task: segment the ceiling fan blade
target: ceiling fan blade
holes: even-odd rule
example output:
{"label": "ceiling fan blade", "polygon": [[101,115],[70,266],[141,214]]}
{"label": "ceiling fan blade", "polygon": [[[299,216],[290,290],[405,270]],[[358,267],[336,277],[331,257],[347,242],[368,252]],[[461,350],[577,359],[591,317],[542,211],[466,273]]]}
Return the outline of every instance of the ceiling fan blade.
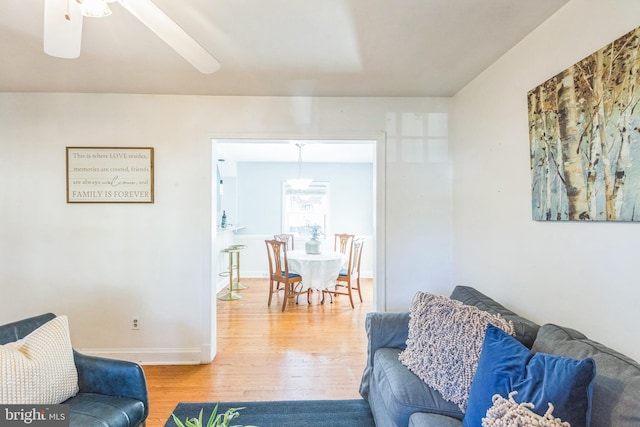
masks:
{"label": "ceiling fan blade", "polygon": [[208,52],[150,0],[118,0],[124,7],[150,29],[159,37],[199,71],[204,74],[210,74],[220,69],[220,63]]}
{"label": "ceiling fan blade", "polygon": [[45,0],[44,5],[44,52],[50,56],[71,59],[80,57],[83,18],[79,4],[74,0]]}

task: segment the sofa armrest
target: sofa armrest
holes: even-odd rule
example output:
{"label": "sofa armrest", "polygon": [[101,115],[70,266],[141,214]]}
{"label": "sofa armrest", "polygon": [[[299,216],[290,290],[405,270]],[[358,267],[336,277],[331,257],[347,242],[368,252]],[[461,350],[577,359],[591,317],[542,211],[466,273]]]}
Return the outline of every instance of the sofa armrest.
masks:
{"label": "sofa armrest", "polygon": [[145,419],[148,414],[148,395],[145,375],[140,365],[134,362],[84,355],[74,350],[74,358],[78,374],[79,392],[84,393],[92,393],[136,399],[142,401],[145,407]]}
{"label": "sofa armrest", "polygon": [[44,324],[56,317],[52,312],[20,320],[0,326],[0,346],[23,338]]}
{"label": "sofa armrest", "polygon": [[367,314],[365,323],[365,327],[368,339],[367,354],[367,363],[362,378],[360,388],[360,393],[365,400],[368,400],[369,390],[369,383],[373,366],[375,352],[380,348],[396,348],[405,349],[408,336],[409,312],[394,313],[380,312],[372,312]]}

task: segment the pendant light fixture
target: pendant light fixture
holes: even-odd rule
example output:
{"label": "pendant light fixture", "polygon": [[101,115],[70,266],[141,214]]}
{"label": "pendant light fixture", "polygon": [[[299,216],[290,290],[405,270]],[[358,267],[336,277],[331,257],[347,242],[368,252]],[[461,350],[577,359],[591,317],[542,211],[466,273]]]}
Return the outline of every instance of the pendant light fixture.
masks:
{"label": "pendant light fixture", "polygon": [[305,144],[299,142],[295,144],[298,148],[298,178],[292,179],[288,179],[287,183],[292,189],[297,190],[303,190],[309,188],[313,180],[311,179],[302,178],[302,148]]}

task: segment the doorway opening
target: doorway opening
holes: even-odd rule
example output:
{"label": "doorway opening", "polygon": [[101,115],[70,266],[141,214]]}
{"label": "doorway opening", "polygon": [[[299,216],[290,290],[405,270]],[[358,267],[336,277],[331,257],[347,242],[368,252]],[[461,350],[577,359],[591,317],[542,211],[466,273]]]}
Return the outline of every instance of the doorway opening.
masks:
{"label": "doorway opening", "polygon": [[[283,183],[299,174],[299,154],[296,145],[303,139],[295,138],[280,139],[232,137],[212,137],[214,212],[218,223],[222,212],[226,214],[227,223],[239,229],[234,233],[235,243],[247,245],[247,249],[243,253],[243,273],[245,277],[266,277],[267,271],[264,249],[264,240],[286,231],[289,226],[285,221],[284,208],[286,193],[283,189]],[[322,219],[325,232],[325,248],[333,250],[333,233],[350,233],[365,237],[365,251],[363,257],[363,277],[373,278],[374,305],[378,309],[384,309],[383,281],[384,275],[383,257],[381,246],[384,213],[379,202],[384,195],[384,168],[385,160],[384,133],[377,135],[346,139],[304,139],[303,175],[312,178],[316,185],[323,183],[329,191],[327,217]],[[217,275],[226,265],[216,263],[217,252],[215,246],[212,251],[213,258],[212,277],[217,281]],[[304,248],[303,240],[296,244],[296,248]],[[366,190],[361,186],[366,179]]]}
{"label": "doorway opening", "polygon": [[[234,236],[251,236],[252,228],[241,223],[242,218],[233,207],[238,205],[238,193],[230,190],[238,184],[238,162],[227,160],[224,148],[233,148],[239,155],[251,153],[265,159],[268,154],[280,152],[279,161],[285,160],[284,154],[276,149],[278,145],[295,145],[295,141],[303,140],[319,150],[338,149],[338,154],[325,158],[326,164],[333,164],[362,152],[364,147],[368,153],[370,166],[368,178],[370,183],[368,193],[372,200],[369,211],[370,219],[364,221],[370,224],[370,242],[368,243],[373,311],[385,311],[386,307],[385,223],[386,137],[385,131],[367,134],[333,137],[312,138],[288,135],[275,138],[239,135],[210,135],[212,168],[211,207],[212,231],[210,235],[210,281],[203,293],[210,296],[203,306],[203,341],[207,350],[203,352],[203,363],[208,363],[215,357],[218,328],[217,323],[216,294],[224,287],[225,281],[217,282],[220,273],[226,270],[228,264],[217,247],[223,239],[219,238],[219,228],[222,212],[227,214],[227,226],[240,229]],[[246,261],[265,258],[264,239],[273,237],[266,234],[258,234],[243,252],[243,273],[250,277],[252,273],[244,271],[247,266]],[[260,192],[255,192],[256,198],[251,209],[257,209],[263,212],[270,212],[262,206],[274,206],[272,202],[261,199],[264,195]],[[307,160],[319,160],[322,156],[306,152],[304,167],[315,163]],[[261,263],[257,270],[265,272],[265,263]],[[291,167],[297,156],[295,154],[289,161]],[[337,187],[335,185],[331,188],[334,194]],[[335,229],[336,234],[346,231]],[[230,211],[226,212],[226,206],[231,207]],[[225,203],[224,210],[221,203]]]}

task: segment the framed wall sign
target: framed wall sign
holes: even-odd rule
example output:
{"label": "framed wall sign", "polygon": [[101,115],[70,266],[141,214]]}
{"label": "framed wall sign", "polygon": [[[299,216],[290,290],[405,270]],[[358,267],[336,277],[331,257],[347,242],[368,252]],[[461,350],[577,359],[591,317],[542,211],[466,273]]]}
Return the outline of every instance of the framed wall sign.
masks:
{"label": "framed wall sign", "polygon": [[152,147],[66,147],[67,183],[67,203],[153,203],[154,199],[153,181],[154,177],[154,152]]}

